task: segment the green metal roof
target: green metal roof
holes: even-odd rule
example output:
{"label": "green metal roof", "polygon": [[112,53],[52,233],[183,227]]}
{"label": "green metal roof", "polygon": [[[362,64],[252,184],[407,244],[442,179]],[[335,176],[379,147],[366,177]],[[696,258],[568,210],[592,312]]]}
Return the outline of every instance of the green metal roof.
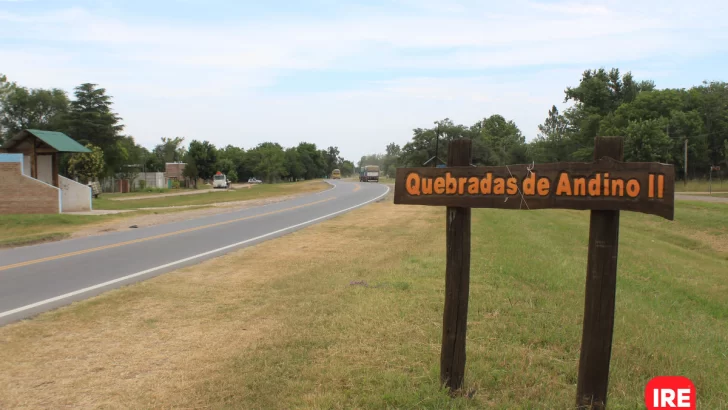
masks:
{"label": "green metal roof", "polygon": [[30,134],[38,138],[48,145],[60,152],[85,153],[91,152],[90,150],[68,136],[61,132],[29,129],[22,131],[7,141],[5,143],[2,147],[4,149],[8,149],[24,139]]}

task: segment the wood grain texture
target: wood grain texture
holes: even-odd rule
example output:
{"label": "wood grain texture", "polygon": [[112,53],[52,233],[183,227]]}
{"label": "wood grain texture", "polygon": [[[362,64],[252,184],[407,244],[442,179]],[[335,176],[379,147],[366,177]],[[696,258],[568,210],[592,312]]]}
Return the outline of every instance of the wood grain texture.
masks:
{"label": "wood grain texture", "polygon": [[[590,223],[582,340],[578,372],[576,405],[580,409],[604,409],[606,405],[614,320],[617,270],[620,211],[613,211],[596,210],[591,212]],[[596,137],[594,158],[606,156],[621,160],[623,156],[623,139],[618,137]]]}
{"label": "wood grain texture", "polygon": [[[470,270],[471,236],[471,212],[470,208],[454,207],[446,207],[446,267],[445,304],[444,308],[440,371],[440,381],[453,392],[461,388],[464,378],[466,355],[466,335],[469,292]],[[471,156],[471,141],[467,139],[458,139],[450,142],[448,152],[448,166],[460,166],[470,164]]]}

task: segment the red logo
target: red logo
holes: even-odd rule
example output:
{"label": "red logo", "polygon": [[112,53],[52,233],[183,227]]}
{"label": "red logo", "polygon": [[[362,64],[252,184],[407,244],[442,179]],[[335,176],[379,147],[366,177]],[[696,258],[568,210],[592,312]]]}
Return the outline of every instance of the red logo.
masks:
{"label": "red logo", "polygon": [[656,410],[679,409],[696,410],[696,392],[695,387],[691,380],[682,376],[660,376],[652,379],[647,383],[645,390],[645,403],[648,410]]}

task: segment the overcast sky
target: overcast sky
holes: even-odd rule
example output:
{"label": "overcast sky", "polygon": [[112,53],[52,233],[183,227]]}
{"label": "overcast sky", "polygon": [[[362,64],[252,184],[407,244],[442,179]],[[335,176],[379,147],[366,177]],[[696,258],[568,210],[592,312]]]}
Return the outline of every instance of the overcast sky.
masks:
{"label": "overcast sky", "polygon": [[495,112],[515,121],[530,141],[553,103],[563,108],[563,89],[577,84],[583,69],[603,67],[631,70],[638,79],[653,79],[659,87],[688,87],[704,80],[728,80],[728,6],[726,1],[623,0],[592,2],[552,1],[487,1],[379,0],[355,2],[316,0],[310,2],[193,0],[66,1],[60,0],[0,0],[0,71],[23,86],[71,89],[82,82],[94,82],[108,90],[130,136],[151,149],[162,137],[185,136],[186,142],[206,139],[221,147],[230,143],[247,149],[268,140],[291,146],[305,140],[323,147],[337,145],[345,157],[356,161],[363,154],[383,152],[387,142],[407,143],[415,127],[428,127],[444,117],[468,125]]}

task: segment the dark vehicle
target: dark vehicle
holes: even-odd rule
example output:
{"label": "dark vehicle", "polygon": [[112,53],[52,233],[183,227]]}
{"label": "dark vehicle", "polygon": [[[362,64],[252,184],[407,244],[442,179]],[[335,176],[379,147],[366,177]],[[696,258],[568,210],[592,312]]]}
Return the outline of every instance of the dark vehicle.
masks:
{"label": "dark vehicle", "polygon": [[379,166],[373,165],[369,165],[361,167],[360,172],[360,182],[378,182],[379,178]]}

